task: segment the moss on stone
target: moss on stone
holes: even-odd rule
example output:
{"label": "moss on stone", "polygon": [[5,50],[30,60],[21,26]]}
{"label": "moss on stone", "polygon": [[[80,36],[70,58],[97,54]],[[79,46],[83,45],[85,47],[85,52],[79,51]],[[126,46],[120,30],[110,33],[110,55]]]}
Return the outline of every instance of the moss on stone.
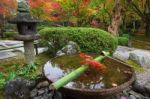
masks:
{"label": "moss on stone", "polygon": [[144,70],[140,65],[131,60],[127,60],[126,63],[130,65],[136,72],[143,72]]}

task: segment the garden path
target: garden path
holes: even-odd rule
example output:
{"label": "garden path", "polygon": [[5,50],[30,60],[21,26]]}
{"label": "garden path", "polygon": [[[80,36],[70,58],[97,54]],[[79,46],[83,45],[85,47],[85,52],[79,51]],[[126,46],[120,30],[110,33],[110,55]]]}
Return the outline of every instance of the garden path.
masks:
{"label": "garden path", "polygon": [[[13,53],[15,52],[14,51],[24,52],[23,41],[9,40],[0,40],[0,60],[3,59],[14,57],[18,54]],[[47,48],[37,48],[39,54],[40,53],[41,53],[47,50]]]}

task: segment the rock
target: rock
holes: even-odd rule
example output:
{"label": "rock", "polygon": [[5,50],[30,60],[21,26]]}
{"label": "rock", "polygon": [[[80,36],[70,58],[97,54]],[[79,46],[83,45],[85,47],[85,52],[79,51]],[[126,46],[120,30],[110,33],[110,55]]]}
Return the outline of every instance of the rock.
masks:
{"label": "rock", "polygon": [[56,53],[56,56],[62,56],[66,54],[60,50]]}
{"label": "rock", "polygon": [[130,99],[137,99],[134,95],[130,95],[129,98]]}
{"label": "rock", "polygon": [[52,97],[53,95],[49,93],[48,94],[44,94],[41,99],[54,99]]}
{"label": "rock", "polygon": [[133,96],[137,98],[135,99],[140,99],[145,97],[143,96],[142,95],[131,90],[128,92],[128,93]]}
{"label": "rock", "polygon": [[5,99],[29,99],[30,94],[29,87],[27,85],[27,81],[23,79],[19,78],[16,79],[11,81],[9,81],[6,83],[5,92]]}
{"label": "rock", "polygon": [[119,99],[150,99],[146,97],[141,94],[136,92],[132,90],[132,87],[130,87],[124,90],[120,93],[119,94],[120,98],[116,98]]}
{"label": "rock", "polygon": [[129,56],[129,60],[130,59],[134,61],[144,67],[150,68],[150,51],[142,50],[135,50],[131,52]]}
{"label": "rock", "polygon": [[38,89],[38,95],[44,94],[45,92],[45,90],[44,89],[40,89],[39,91]]}
{"label": "rock", "polygon": [[62,99],[62,94],[60,92],[56,91],[53,97],[55,99]]}
{"label": "rock", "polygon": [[124,96],[121,96],[120,99],[128,99]]}
{"label": "rock", "polygon": [[136,78],[137,78],[135,83],[133,85],[133,89],[136,91],[141,93],[142,94],[150,97],[150,69],[145,70],[144,72],[140,73],[136,73]]}
{"label": "rock", "polygon": [[41,99],[43,97],[41,96],[37,96],[32,99]]}
{"label": "rock", "polygon": [[146,84],[145,87],[147,94],[148,92],[150,97],[150,95],[150,82]]}
{"label": "rock", "polygon": [[30,92],[30,97],[32,98],[36,96],[38,92],[38,90],[36,88],[34,89]]}
{"label": "rock", "polygon": [[118,46],[114,54],[113,53],[113,57],[123,61],[127,61],[129,57],[129,55],[131,52],[132,51],[136,49],[132,48],[131,48],[123,46]]}
{"label": "rock", "polygon": [[49,82],[47,81],[42,81],[44,82],[40,82],[37,86],[37,88],[49,87],[47,86],[49,86]]}
{"label": "rock", "polygon": [[75,42],[71,41],[70,40],[66,46],[65,46],[60,50],[56,53],[56,56],[69,55],[75,54],[80,52],[80,48],[79,47]]}
{"label": "rock", "polygon": [[34,89],[32,88],[35,87],[36,83],[37,82],[33,80],[31,81],[26,80],[26,84],[30,89]]}

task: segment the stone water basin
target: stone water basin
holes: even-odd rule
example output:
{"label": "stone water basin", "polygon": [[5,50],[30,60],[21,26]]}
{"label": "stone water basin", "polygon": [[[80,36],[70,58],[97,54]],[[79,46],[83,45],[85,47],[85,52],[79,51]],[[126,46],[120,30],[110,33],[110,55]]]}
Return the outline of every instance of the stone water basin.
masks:
{"label": "stone water basin", "polygon": [[[105,72],[101,72],[100,70],[94,69],[91,68],[76,79],[70,82],[62,88],[60,90],[64,93],[74,98],[72,99],[107,99],[110,95],[114,95],[122,91],[133,83],[135,79],[135,75],[133,70],[128,65],[121,62],[117,60],[110,57],[107,57],[103,62],[103,64],[105,64],[107,68]],[[43,71],[44,69],[44,74],[49,81],[54,82],[74,70],[81,66],[81,59],[78,54],[74,55],[66,55],[54,58],[47,62],[44,66]]]}

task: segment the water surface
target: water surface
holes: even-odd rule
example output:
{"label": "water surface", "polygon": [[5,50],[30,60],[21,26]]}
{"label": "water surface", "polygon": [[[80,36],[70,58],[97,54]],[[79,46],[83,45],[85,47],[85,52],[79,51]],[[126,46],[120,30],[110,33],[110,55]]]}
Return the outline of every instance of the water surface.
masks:
{"label": "water surface", "polygon": [[[73,81],[72,81],[66,85],[65,86],[65,87],[74,88],[91,89],[102,89],[114,87],[114,86],[119,85],[127,81],[132,77],[130,68],[127,67],[111,59],[107,58],[107,59],[103,61],[103,64],[105,64],[107,68],[105,72],[101,72],[100,70],[95,69],[91,69],[91,68],[79,77]],[[76,55],[68,56],[70,55],[66,55],[64,56],[58,57],[51,60],[46,63],[45,66],[44,70],[46,71],[45,74],[48,78],[50,80],[54,82],[55,81],[59,79],[65,75],[67,75],[67,74],[81,66],[82,64],[80,63],[82,59],[78,56],[80,55]]]}

